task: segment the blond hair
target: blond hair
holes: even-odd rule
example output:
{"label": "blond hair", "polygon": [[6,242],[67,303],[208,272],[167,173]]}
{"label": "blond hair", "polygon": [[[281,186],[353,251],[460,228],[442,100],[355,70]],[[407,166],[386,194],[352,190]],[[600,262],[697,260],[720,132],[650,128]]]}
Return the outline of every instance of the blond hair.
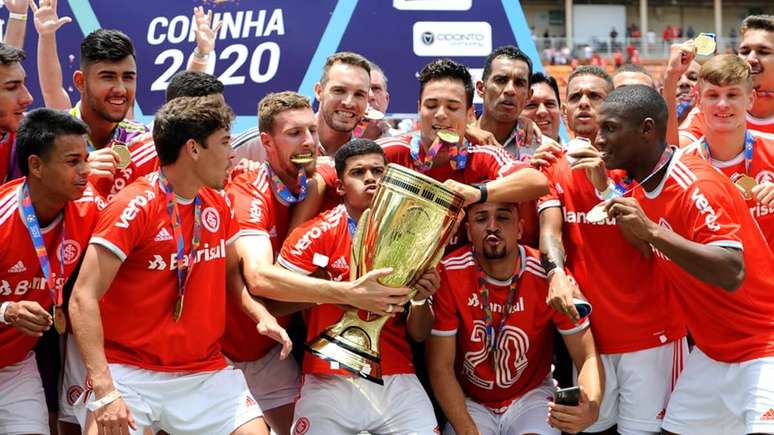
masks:
{"label": "blond hair", "polygon": [[706,82],[718,86],[727,86],[741,84],[752,89],[752,79],[751,70],[749,64],[737,55],[729,54],[724,54],[715,56],[703,64],[700,70],[699,79],[699,83]]}

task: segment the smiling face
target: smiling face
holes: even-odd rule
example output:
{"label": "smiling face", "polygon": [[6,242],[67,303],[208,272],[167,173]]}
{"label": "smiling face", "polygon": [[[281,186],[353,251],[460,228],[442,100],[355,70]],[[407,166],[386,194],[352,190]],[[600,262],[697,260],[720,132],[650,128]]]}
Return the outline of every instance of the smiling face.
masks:
{"label": "smiling face", "polygon": [[466,102],[466,96],[464,84],[460,80],[446,79],[429,81],[425,86],[420,98],[419,109],[420,127],[423,143],[429,145],[436,137],[438,131],[450,129],[456,132],[460,138],[464,137],[469,109]]}
{"label": "smiling face", "polygon": [[319,113],[326,125],[335,131],[346,133],[355,129],[366,110],[369,98],[370,82],[369,73],[361,67],[342,63],[334,63],[327,72],[327,79],[324,84],[318,83],[315,87],[315,93],[319,103]]}
{"label": "smiling face", "polygon": [[89,109],[106,121],[115,123],[123,120],[134,103],[135,98],[137,71],[135,59],[130,55],[119,61],[98,61],[86,67],[84,71],[77,71],[74,75],[74,82],[81,93],[83,105],[87,105]]}
{"label": "smiling face", "polygon": [[597,110],[607,96],[609,90],[607,81],[600,77],[589,74],[574,77],[567,86],[567,99],[564,105],[565,113],[569,128],[578,136],[585,137],[593,141],[596,135],[597,128]]}
{"label": "smiling face", "polygon": [[529,118],[537,124],[543,134],[555,140],[559,139],[560,113],[560,105],[556,95],[550,85],[544,82],[540,82],[532,85],[532,95],[523,110],[523,115]]}
{"label": "smiling face", "polygon": [[531,93],[529,85],[529,68],[525,61],[515,59],[511,59],[505,56],[499,56],[492,61],[490,74],[484,82],[480,81],[476,83],[477,93],[483,98],[484,114],[501,123],[515,123]]}
{"label": "smiling face", "polygon": [[717,132],[729,132],[741,128],[745,128],[747,111],[752,107],[754,97],[751,88],[746,84],[739,84],[724,86],[720,86],[701,80],[699,88],[698,105],[704,116],[708,129]]}
{"label": "smiling face", "polygon": [[767,31],[762,29],[749,29],[744,34],[738,50],[739,56],[748,62],[752,70],[752,75],[754,88],[769,91],[774,91],[774,32]]}

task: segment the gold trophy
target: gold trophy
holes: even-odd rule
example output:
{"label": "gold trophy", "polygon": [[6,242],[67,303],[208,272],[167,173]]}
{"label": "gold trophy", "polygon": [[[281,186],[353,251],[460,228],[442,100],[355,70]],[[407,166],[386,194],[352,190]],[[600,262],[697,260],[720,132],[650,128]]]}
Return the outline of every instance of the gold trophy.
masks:
{"label": "gold trophy", "polygon": [[[434,267],[439,262],[463,209],[463,198],[437,181],[399,165],[390,164],[372,200],[371,207],[364,212],[359,220],[353,241],[350,265],[350,279],[354,280],[372,270],[389,267],[393,269],[391,275],[379,279],[383,285],[395,287],[412,287],[429,267]],[[358,309],[348,309],[339,322],[323,331],[316,339],[307,344],[307,349],[320,358],[338,363],[341,367],[383,386],[378,342],[380,331],[390,317],[382,316],[365,320],[360,317]]]}

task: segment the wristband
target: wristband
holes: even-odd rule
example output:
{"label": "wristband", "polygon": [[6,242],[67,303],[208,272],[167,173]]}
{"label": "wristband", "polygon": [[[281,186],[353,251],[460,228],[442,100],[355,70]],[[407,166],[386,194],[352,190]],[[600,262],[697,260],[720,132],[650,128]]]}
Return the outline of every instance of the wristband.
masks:
{"label": "wristband", "polygon": [[411,306],[422,306],[426,304],[427,302],[427,298],[423,299],[418,301],[413,299],[410,300]]}
{"label": "wristband", "polygon": [[22,14],[11,12],[9,14],[9,18],[21,21],[27,21],[27,14]]}
{"label": "wristband", "polygon": [[11,303],[10,301],[5,301],[7,302],[3,302],[0,306],[0,323],[7,325],[11,323],[5,318],[6,309],[7,310]]}
{"label": "wristband", "polygon": [[608,183],[607,188],[606,190],[599,192],[598,190],[599,197],[606,201],[611,199],[615,197],[616,195],[616,187],[612,180],[608,179]]}
{"label": "wristband", "polygon": [[481,183],[477,186],[478,188],[480,193],[480,197],[476,204],[483,203],[487,202],[488,196],[488,192],[487,188],[486,183]]}
{"label": "wristband", "polygon": [[210,54],[208,53],[202,53],[196,48],[193,53],[194,58],[199,59],[197,60],[207,61],[209,58]]}
{"label": "wristband", "polygon": [[116,388],[102,398],[89,403],[87,406],[88,409],[93,412],[109,404],[122,397],[120,392]]}

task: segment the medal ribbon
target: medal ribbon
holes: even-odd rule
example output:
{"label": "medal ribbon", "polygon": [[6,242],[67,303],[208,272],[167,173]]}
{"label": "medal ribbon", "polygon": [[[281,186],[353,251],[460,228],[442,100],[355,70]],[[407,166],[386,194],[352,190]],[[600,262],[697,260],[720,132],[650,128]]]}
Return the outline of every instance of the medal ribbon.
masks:
{"label": "medal ribbon", "polygon": [[357,227],[357,222],[353,217],[349,216],[347,216],[347,220],[348,230],[350,236],[354,241],[354,237]]}
{"label": "medal ribbon", "polygon": [[485,330],[487,343],[486,345],[490,352],[494,352],[496,345],[497,337],[505,324],[506,320],[512,309],[516,294],[516,281],[515,276],[511,278],[508,295],[502,316],[497,328],[495,330],[492,310],[490,306],[489,289],[486,284],[486,275],[484,271],[479,268],[479,292],[482,298],[483,308],[485,319]]}
{"label": "medal ribbon", "polygon": [[194,258],[201,243],[201,198],[197,195],[194,199],[194,222],[190,253],[190,260],[186,261],[187,257],[184,251],[184,239],[182,233],[181,219],[177,203],[175,194],[168,181],[161,171],[159,171],[159,182],[160,186],[164,192],[167,205],[167,209],[172,225],[174,235],[177,245],[177,265],[178,287],[178,300],[182,299],[184,295],[193,265]]}
{"label": "medal ribbon", "polygon": [[[745,137],[744,148],[743,152],[745,163],[745,173],[749,176],[751,164],[753,159],[754,145],[755,140],[751,133],[747,129],[745,132]],[[705,154],[705,158],[711,159],[711,153],[709,145],[706,141],[706,138],[702,140],[702,147]]]}
{"label": "medal ribbon", "polygon": [[[33,243],[40,265],[50,291],[52,302],[56,307],[60,307],[63,303],[63,297],[61,289],[56,284],[56,275],[51,273],[50,262],[41,230],[32,202],[27,182],[22,185],[22,207],[21,209],[24,223],[27,228]],[[62,226],[59,250],[59,277],[64,279],[64,252],[65,230],[65,220],[63,215],[62,222]]]}
{"label": "medal ribbon", "polygon": [[[428,172],[433,166],[433,160],[441,148],[445,143],[439,138],[425,154],[424,159],[420,159],[421,139],[419,132],[411,136],[410,147],[410,154],[417,170],[421,172]],[[453,170],[464,170],[467,160],[467,152],[468,144],[465,139],[463,145],[456,145],[449,144],[448,149],[449,163]]]}
{"label": "medal ribbon", "polygon": [[634,182],[627,175],[621,182],[615,186],[615,197],[619,196],[623,196],[636,188],[636,187],[645,183],[670,163],[672,157],[675,151],[674,147],[667,146],[662,154],[659,161],[653,171],[635,186],[631,187]]}
{"label": "medal ribbon", "polygon": [[301,166],[299,169],[297,178],[298,182],[298,194],[297,196],[293,194],[285,183],[272,171],[270,166],[268,163],[264,163],[266,170],[271,174],[272,182],[272,189],[274,193],[285,205],[294,204],[303,201],[307,194],[307,178],[305,169]]}
{"label": "medal ribbon", "polygon": [[[520,152],[520,148],[530,146],[526,144],[526,134],[525,127],[521,120],[518,120],[516,126],[503,144],[503,148],[507,148],[512,141],[514,145],[515,154],[516,160],[521,160]],[[535,137],[531,145],[535,145],[539,138]]]}

